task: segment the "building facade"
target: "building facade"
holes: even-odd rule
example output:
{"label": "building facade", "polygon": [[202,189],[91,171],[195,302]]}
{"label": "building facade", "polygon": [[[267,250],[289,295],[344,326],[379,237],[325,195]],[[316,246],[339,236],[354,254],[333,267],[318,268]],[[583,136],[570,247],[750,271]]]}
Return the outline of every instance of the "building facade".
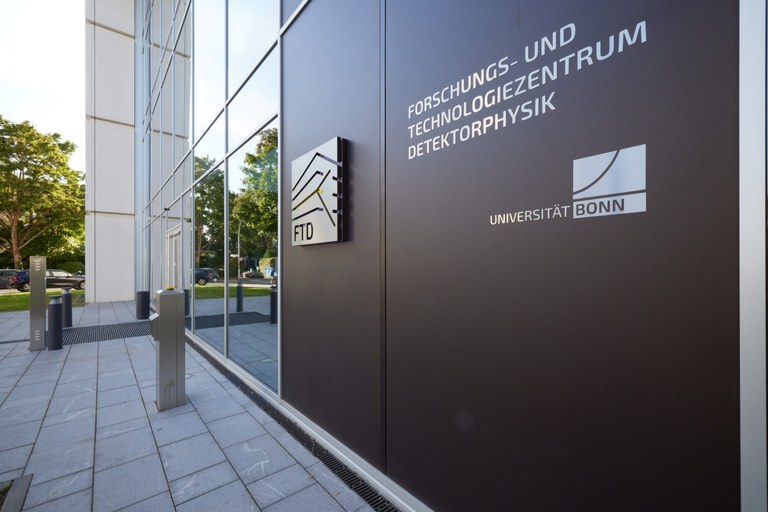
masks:
{"label": "building facade", "polygon": [[[446,2],[287,0],[138,0],[118,21],[100,17],[100,4],[114,11],[116,2],[93,2],[94,99],[111,79],[135,84],[133,102],[91,106],[95,148],[102,135],[119,146],[93,161],[89,244],[96,276],[104,258],[131,249],[135,257],[130,292],[175,287],[190,291],[189,336],[405,510],[765,510],[766,500],[765,258],[765,1],[641,1],[629,5],[603,0],[528,2]],[[109,71],[98,55],[101,40],[128,38],[135,33],[129,78]],[[247,270],[270,274],[278,273],[274,291]],[[134,172],[106,165],[132,160]]]}
{"label": "building facade", "polygon": [[134,73],[133,58],[135,45],[132,1],[86,0],[86,149],[86,274],[89,278],[85,297],[88,302],[127,300],[133,297],[134,266],[128,263],[134,253],[133,225],[135,221],[134,212]]}

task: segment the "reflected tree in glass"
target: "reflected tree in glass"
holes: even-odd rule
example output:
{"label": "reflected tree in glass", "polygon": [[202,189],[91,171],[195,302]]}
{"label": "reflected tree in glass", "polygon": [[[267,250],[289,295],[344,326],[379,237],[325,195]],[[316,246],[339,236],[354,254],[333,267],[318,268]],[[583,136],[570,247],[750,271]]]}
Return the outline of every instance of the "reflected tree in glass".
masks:
{"label": "reflected tree in glass", "polygon": [[[222,172],[216,172],[196,187],[195,204],[195,268],[208,267],[217,268],[223,266],[223,260],[221,256],[221,250],[224,246],[224,177]],[[195,157],[195,169],[196,175],[201,175],[209,169],[214,162],[210,157]]]}
{"label": "reflected tree in glass", "polygon": [[244,174],[241,191],[233,197],[232,216],[240,228],[241,242],[241,252],[244,241],[251,249],[250,253],[260,257],[268,257],[277,256],[278,213],[277,170],[277,156],[278,134],[275,128],[263,131],[253,153],[246,153],[241,170]]}
{"label": "reflected tree in glass", "polygon": [[[240,269],[241,260],[253,261],[262,257],[276,257],[278,248],[278,174],[277,163],[278,131],[270,127],[257,135],[256,143],[250,142],[229,159],[230,199],[231,210],[230,229],[230,253],[236,256],[236,261],[230,267]],[[239,281],[233,288],[235,298],[230,298],[229,335],[229,356],[243,368],[271,389],[277,391],[278,370],[277,325],[270,322],[272,290],[269,281],[246,273],[250,277]]]}
{"label": "reflected tree in glass", "polygon": [[[194,257],[195,269],[210,268],[219,270],[223,268],[225,259],[225,242],[224,219],[225,203],[224,172],[219,168],[209,173],[203,180],[194,187],[195,218],[194,223]],[[225,290],[222,283],[206,282],[202,285],[194,286],[194,332],[216,350],[224,353],[224,334]],[[211,167],[212,159],[207,157],[196,157],[195,167]]]}

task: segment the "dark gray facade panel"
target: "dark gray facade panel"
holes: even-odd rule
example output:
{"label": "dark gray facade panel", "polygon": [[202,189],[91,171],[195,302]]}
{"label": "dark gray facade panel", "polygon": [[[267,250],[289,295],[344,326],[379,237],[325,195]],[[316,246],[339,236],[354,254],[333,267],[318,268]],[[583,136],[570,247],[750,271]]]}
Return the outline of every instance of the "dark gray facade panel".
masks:
{"label": "dark gray facade panel", "polygon": [[[386,121],[387,473],[393,479],[436,510],[739,510],[738,154],[738,1],[650,1],[627,2],[561,0],[544,2],[388,2],[386,26]],[[629,195],[646,199],[640,212],[573,219],[576,160],[643,146],[643,185]],[[506,56],[508,71],[439,106],[408,108],[446,87],[500,62]],[[472,112],[472,99],[518,77],[532,74],[526,85],[504,101]],[[408,126],[467,101],[469,114],[412,138]],[[469,124],[467,141],[438,140],[441,149],[415,157],[408,147]],[[526,63],[524,48],[555,32],[556,47]],[[565,75],[563,59],[576,66],[580,50],[591,46],[593,62]],[[507,126],[473,128],[471,123],[489,116],[507,116]],[[558,77],[543,83],[534,70],[557,62]],[[515,124],[505,112],[529,101],[530,119],[520,111]],[[605,58],[613,34],[614,53],[598,62],[594,52],[598,40]],[[566,217],[551,217],[556,206],[569,206]],[[622,185],[606,171],[604,184]],[[596,193],[604,199],[619,189]]]}
{"label": "dark gray facade panel", "polygon": [[[282,160],[282,266],[280,273],[282,292],[282,398],[374,465],[383,467],[381,343],[380,257],[379,48],[379,8],[377,3],[347,0],[339,2],[311,2],[285,34],[282,41],[283,70],[281,154]],[[336,136],[347,140],[346,165],[344,171],[346,201],[344,242],[307,246],[292,246],[290,240],[291,212],[291,161]]]}

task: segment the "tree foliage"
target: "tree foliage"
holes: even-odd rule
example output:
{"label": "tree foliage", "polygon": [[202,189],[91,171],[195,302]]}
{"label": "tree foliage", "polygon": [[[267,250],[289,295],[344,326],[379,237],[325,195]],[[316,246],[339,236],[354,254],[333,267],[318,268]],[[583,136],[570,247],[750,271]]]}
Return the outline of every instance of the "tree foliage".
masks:
{"label": "tree foliage", "polygon": [[[278,224],[278,182],[277,155],[278,135],[276,129],[269,129],[262,132],[253,153],[246,152],[241,170],[244,176],[241,191],[229,191],[230,219],[229,247],[225,249],[224,214],[224,202],[225,186],[223,172],[213,171],[195,187],[195,267],[223,267],[226,254],[238,254],[238,239],[241,243],[240,254],[252,258],[276,253]],[[196,178],[207,173],[216,161],[206,155],[194,159],[194,174]]]}
{"label": "tree foliage", "polygon": [[242,225],[243,232],[247,233],[249,241],[257,246],[255,251],[260,256],[274,252],[277,246],[278,222],[278,172],[277,165],[278,133],[276,128],[263,131],[253,153],[246,153],[244,165],[241,169],[244,173],[243,188],[233,201],[232,218]]}
{"label": "tree foliage", "polygon": [[77,147],[69,141],[62,141],[59,134],[45,134],[38,132],[30,122],[14,123],[0,116],[0,253],[8,252],[12,255],[14,267],[21,268],[23,260],[33,252],[46,255],[72,253],[82,246],[84,237],[84,189],[80,173],[69,168],[69,158]]}
{"label": "tree foliage", "polygon": [[[215,171],[195,187],[195,267],[207,266],[216,267],[223,265],[224,231],[224,176],[222,171]],[[210,169],[214,162],[213,158],[205,157],[195,157],[194,162],[196,176],[202,175]]]}

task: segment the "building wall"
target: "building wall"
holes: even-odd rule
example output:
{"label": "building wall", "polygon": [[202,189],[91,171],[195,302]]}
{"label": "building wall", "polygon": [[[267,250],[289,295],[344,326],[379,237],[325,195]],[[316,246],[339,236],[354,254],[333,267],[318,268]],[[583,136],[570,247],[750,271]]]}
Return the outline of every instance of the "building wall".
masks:
{"label": "building wall", "polygon": [[133,2],[114,0],[86,0],[86,7],[86,227],[86,301],[91,302],[126,300],[133,298],[134,211],[133,196],[134,164],[134,39]]}
{"label": "building wall", "polygon": [[[345,242],[292,248],[289,234],[282,242],[282,264],[283,316],[282,339],[283,398],[322,425],[344,443],[381,469],[384,464],[382,334],[381,255],[381,187],[379,26],[380,14],[377,3],[350,1],[310,3],[283,37],[282,100],[283,121],[282,183],[291,184],[291,161],[338,135],[350,142],[346,156],[344,187],[351,197],[343,213]],[[290,187],[283,185],[283,233],[291,233]],[[341,22],[346,30],[326,32],[320,38],[318,30]],[[319,303],[330,307],[317,308]]]}
{"label": "building wall", "polygon": [[[192,290],[191,336],[239,373],[350,463],[415,509],[458,510],[686,510],[737,510],[743,497],[740,483],[766,475],[740,474],[746,442],[740,436],[740,382],[739,226],[739,13],[735,3],[645,0],[628,7],[608,0],[486,3],[328,0],[266,2],[245,14],[242,2],[137,0],[143,40],[139,179],[139,285],[153,291],[174,281],[167,259],[174,229],[181,230],[183,286]],[[291,233],[292,161],[336,136],[344,139],[344,243],[298,247],[286,235],[279,241],[279,331],[265,322],[239,323],[230,300],[208,298],[192,283],[196,221],[214,209],[222,214],[199,227],[217,243],[204,256],[223,268],[225,280],[236,277],[231,255],[239,231],[234,209],[243,167],[268,128],[279,128],[281,233]],[[641,212],[574,219],[575,170],[579,159],[643,145],[643,191],[648,200]],[[507,78],[487,78],[424,115],[409,109],[461,79],[499,69],[505,56]],[[499,85],[557,60],[560,75],[546,84],[534,73],[521,90],[514,80],[509,97],[473,111],[471,100]],[[432,126],[433,135],[412,132],[413,123],[468,101],[464,113],[444,126]],[[468,137],[427,153],[415,145],[466,126]],[[578,50],[610,41],[628,46],[605,60]],[[525,51],[546,38],[549,50],[526,63]],[[240,69],[238,61],[256,33],[264,35]],[[515,107],[529,109],[525,119],[497,121]],[[275,355],[253,359],[254,345]],[[252,28],[262,17],[270,21],[265,31]],[[571,212],[542,219],[545,209]],[[642,20],[647,34],[631,33]],[[279,79],[279,116],[274,88]]]}
{"label": "building wall", "polygon": [[[608,1],[490,2],[483,3],[390,1],[375,4],[311,1],[282,35],[282,230],[282,364],[282,399],[435,510],[569,510],[661,509],[737,509],[740,501],[738,232],[738,9],[736,3],[644,1],[621,7]],[[335,135],[347,139],[345,218],[349,235],[342,244],[291,246],[291,161]],[[584,157],[641,145],[646,148],[647,207],[640,213],[592,218],[534,218],[533,209],[575,205],[574,162]],[[423,114],[409,109],[455,83],[476,73],[501,73],[504,56],[507,76],[481,79],[479,84]],[[507,98],[475,109],[472,99],[496,99],[496,86],[534,72],[522,88],[517,80]],[[465,127],[468,135],[430,152],[422,142],[444,143],[452,130]],[[544,84],[536,69],[557,62],[558,77]],[[525,48],[545,39],[551,47],[526,61]],[[438,115],[431,133],[417,133],[414,123]],[[597,60],[594,47],[601,40],[604,56],[612,34],[613,56]],[[645,20],[647,41],[626,44]],[[455,107],[464,113],[443,125],[439,114]],[[495,214],[519,213],[520,222],[493,222]],[[531,109],[528,115],[494,122],[516,108]],[[289,19],[297,2],[284,0],[283,20]],[[573,53],[569,73],[559,60]]]}

